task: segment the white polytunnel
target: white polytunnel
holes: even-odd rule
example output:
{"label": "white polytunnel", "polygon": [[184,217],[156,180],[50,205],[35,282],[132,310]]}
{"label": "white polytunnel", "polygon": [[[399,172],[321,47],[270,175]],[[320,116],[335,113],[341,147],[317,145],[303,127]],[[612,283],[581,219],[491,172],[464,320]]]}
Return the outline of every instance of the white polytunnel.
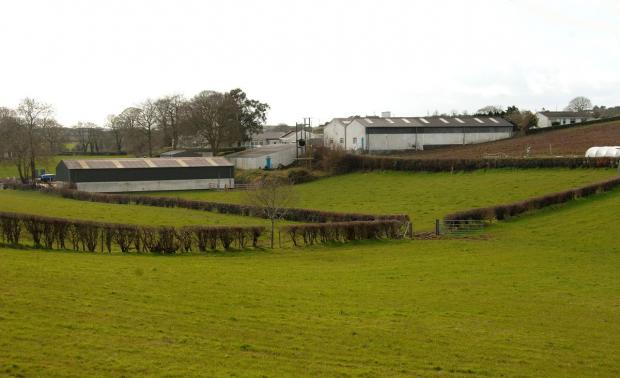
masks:
{"label": "white polytunnel", "polygon": [[585,156],[586,157],[594,158],[595,157],[603,157],[620,158],[620,146],[600,146],[596,147],[592,147],[587,150]]}

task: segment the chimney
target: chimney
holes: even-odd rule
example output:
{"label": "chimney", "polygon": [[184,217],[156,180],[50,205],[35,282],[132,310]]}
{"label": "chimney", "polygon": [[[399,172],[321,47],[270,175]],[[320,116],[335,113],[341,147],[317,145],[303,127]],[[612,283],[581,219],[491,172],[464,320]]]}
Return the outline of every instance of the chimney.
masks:
{"label": "chimney", "polygon": [[381,112],[381,117],[384,118],[390,118],[391,116],[391,112],[389,111],[385,111]]}

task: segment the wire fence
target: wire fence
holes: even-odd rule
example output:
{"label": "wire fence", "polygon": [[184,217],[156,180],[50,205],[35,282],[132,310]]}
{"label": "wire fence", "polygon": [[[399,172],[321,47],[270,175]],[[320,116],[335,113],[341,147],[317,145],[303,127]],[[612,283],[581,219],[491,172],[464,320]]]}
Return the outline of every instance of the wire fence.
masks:
{"label": "wire fence", "polygon": [[446,220],[442,221],[436,220],[436,235],[457,236],[465,236],[473,234],[481,231],[487,226],[489,222],[484,220]]}

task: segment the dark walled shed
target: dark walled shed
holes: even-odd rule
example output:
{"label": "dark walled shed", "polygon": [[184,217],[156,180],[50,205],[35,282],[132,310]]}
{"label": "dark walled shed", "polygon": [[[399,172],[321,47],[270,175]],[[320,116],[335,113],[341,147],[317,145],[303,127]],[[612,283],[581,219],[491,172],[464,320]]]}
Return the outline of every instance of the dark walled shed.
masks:
{"label": "dark walled shed", "polygon": [[185,158],[147,158],[125,159],[77,160],[63,160],[56,166],[56,180],[76,186],[80,189],[91,191],[115,191],[178,190],[201,189],[212,187],[233,186],[234,172],[234,166],[224,158],[218,157],[189,157]]}

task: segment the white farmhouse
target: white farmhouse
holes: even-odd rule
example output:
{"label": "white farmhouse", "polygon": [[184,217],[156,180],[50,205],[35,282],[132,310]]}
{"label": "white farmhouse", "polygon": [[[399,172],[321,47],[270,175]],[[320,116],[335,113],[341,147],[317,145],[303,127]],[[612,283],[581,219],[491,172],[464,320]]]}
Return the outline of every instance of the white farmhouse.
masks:
{"label": "white farmhouse", "polygon": [[335,118],[324,128],[324,146],[334,149],[355,150],[374,152],[404,150],[421,150],[448,146],[479,143],[497,140],[511,137],[514,132],[514,126],[509,122],[499,117],[478,116],[480,117],[466,116],[452,117],[444,116],[422,117],[388,117],[366,116],[368,117]]}
{"label": "white farmhouse", "polygon": [[536,114],[538,119],[537,128],[544,128],[553,126],[568,125],[575,124],[588,121],[595,119],[595,118],[591,112],[558,111],[543,111]]}

